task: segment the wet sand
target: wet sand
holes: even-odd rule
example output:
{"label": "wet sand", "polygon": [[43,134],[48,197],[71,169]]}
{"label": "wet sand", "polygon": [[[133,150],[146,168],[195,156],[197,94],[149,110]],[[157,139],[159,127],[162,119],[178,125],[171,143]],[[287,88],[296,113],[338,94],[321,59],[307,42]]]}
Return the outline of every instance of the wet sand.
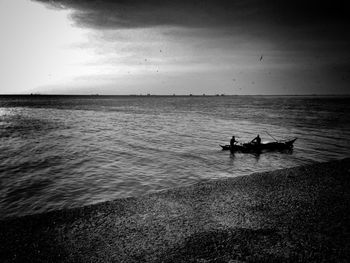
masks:
{"label": "wet sand", "polygon": [[136,198],[127,198],[80,208],[45,213],[0,221],[0,262],[238,262],[350,262],[350,158],[344,160],[287,169],[241,177],[209,181],[182,188],[173,189]]}

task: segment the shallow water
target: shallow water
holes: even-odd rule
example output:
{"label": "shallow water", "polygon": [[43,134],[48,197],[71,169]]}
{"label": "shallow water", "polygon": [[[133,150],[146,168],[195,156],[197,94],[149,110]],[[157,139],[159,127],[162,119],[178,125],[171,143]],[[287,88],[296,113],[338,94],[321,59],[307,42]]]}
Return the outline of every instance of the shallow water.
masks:
{"label": "shallow water", "polygon": [[[350,97],[288,97],[266,96],[176,97],[58,96],[0,96],[0,217],[15,216],[84,205],[129,196],[135,196],[154,191],[191,184],[202,180],[245,175],[255,172],[272,170],[320,161],[325,161],[349,157],[350,140]],[[284,153],[272,152],[259,155],[247,154],[231,154],[220,149],[219,144],[227,144],[233,134],[241,142],[249,141],[259,133],[263,140],[273,140],[267,133],[278,139],[298,137],[293,153]]]}

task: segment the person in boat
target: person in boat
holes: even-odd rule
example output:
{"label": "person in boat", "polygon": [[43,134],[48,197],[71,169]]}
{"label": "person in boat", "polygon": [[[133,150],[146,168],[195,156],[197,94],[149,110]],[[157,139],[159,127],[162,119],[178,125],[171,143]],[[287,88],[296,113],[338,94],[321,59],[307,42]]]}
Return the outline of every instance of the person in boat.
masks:
{"label": "person in boat", "polygon": [[261,139],[258,133],[257,137],[254,138],[251,142],[252,144],[259,145],[261,144]]}
{"label": "person in boat", "polygon": [[238,141],[236,141],[235,136],[232,136],[231,141],[230,139],[230,144],[231,150],[234,146]]}

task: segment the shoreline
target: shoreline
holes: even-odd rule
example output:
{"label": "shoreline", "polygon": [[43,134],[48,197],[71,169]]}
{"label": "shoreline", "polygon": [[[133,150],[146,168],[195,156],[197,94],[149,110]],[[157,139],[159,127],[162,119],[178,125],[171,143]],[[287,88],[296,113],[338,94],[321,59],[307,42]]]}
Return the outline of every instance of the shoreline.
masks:
{"label": "shoreline", "polygon": [[350,175],[350,158],[341,160],[308,165],[239,177],[211,180],[188,186],[171,189],[133,198],[120,199],[88,206],[0,220],[0,262],[199,262],[313,262],[345,262],[350,261]]}

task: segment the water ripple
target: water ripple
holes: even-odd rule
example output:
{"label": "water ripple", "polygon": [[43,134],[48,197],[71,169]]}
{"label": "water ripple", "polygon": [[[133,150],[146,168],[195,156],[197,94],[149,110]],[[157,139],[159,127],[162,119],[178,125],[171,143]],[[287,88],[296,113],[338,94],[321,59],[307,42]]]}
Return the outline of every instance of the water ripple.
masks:
{"label": "water ripple", "polygon": [[[266,171],[319,161],[325,161],[347,157],[350,149],[350,98],[278,97],[146,97],[52,97],[48,96],[28,97],[0,97],[0,217],[28,214],[89,204],[129,196],[135,196],[172,187],[177,187],[208,179],[245,175],[258,171]],[[233,133],[241,142],[250,141],[259,132],[263,140],[273,140],[268,133],[279,139],[298,136],[294,151],[289,153],[268,153],[260,155],[246,154],[232,154],[220,150],[219,144],[227,144]]]}

